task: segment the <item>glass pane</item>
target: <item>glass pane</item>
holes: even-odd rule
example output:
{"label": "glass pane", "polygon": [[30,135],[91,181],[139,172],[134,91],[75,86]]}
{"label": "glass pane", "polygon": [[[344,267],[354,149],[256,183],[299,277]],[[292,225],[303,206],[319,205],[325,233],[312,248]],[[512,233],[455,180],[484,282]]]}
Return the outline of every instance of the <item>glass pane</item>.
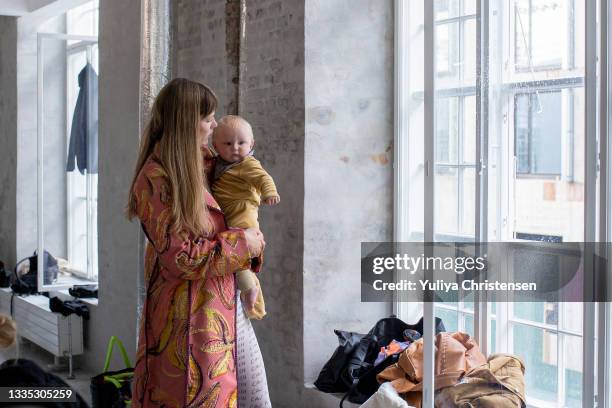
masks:
{"label": "glass pane", "polygon": [[477,136],[476,127],[476,96],[466,96],[463,100],[463,135],[462,139],[463,143],[462,148],[462,159],[464,164],[475,164],[476,160],[476,140]]}
{"label": "glass pane", "polygon": [[553,325],[557,325],[558,321],[558,304],[554,303],[536,302],[515,302],[513,305],[513,317],[539,323],[544,323]]}
{"label": "glass pane", "polygon": [[512,238],[559,242],[579,242],[583,240],[584,211],[583,207],[584,175],[584,113],[583,88],[551,92],[535,92],[520,94],[515,97],[515,148],[517,177],[513,181],[514,221]]}
{"label": "glass pane", "polygon": [[476,0],[464,0],[464,15],[469,15],[476,14],[477,10],[476,9]]}
{"label": "glass pane", "polygon": [[67,39],[47,38],[41,40],[42,58],[42,92],[39,96],[44,118],[42,132],[43,153],[42,164],[44,249],[59,260],[59,274],[51,279],[45,278],[45,285],[53,285],[57,289],[79,284],[91,283],[97,280],[97,109],[97,75],[95,67],[87,64],[88,60],[97,64],[97,46],[67,48]]}
{"label": "glass pane", "polygon": [[[408,191],[404,196],[404,211],[398,219],[402,224],[401,231],[407,231],[407,237],[401,237],[405,240],[417,241],[423,239],[424,223],[424,200],[415,200],[408,197],[424,197],[424,145],[423,135],[425,106],[423,102],[424,70],[423,64],[409,63],[406,67],[406,75],[409,88],[405,90],[407,94],[405,100],[407,105],[404,110],[407,116],[406,122],[408,129],[402,136],[407,146],[404,151],[407,158],[405,166],[401,171],[405,176],[405,183],[402,187]],[[410,45],[405,49],[408,61],[424,61],[424,56],[423,9],[422,3],[419,7],[412,7],[407,16],[407,29],[406,38]]]}
{"label": "glass pane", "polygon": [[535,398],[546,401],[554,402],[557,400],[558,382],[557,341],[557,335],[551,332],[536,328],[519,324],[513,325],[513,338],[514,348],[513,353],[521,358],[526,366],[525,379],[527,398]]}
{"label": "glass pane", "polygon": [[464,33],[462,63],[462,69],[463,85],[475,85],[476,77],[476,62],[477,36],[476,34],[477,26],[475,17],[465,21],[464,26]]}
{"label": "glass pane", "polygon": [[453,310],[444,309],[436,307],[435,310],[435,316],[440,318],[443,322],[447,332],[454,332],[458,331],[458,312]]}
{"label": "glass pane", "polygon": [[463,302],[463,307],[466,309],[473,311],[474,309],[474,292],[470,292],[464,297]]}
{"label": "glass pane", "polygon": [[490,353],[492,354],[497,352],[497,320],[495,319],[491,319],[490,323],[491,327],[491,333],[489,347]]}
{"label": "glass pane", "polygon": [[435,52],[436,64],[436,70],[438,78],[458,79],[458,68],[460,64],[459,46],[460,42],[459,31],[459,23],[446,23],[436,26],[436,48]]}
{"label": "glass pane", "polygon": [[582,303],[574,302],[567,302],[560,305],[563,309],[562,317],[562,327],[564,330],[568,330],[579,333],[582,333],[583,329],[583,319],[584,311]]}
{"label": "glass pane", "polygon": [[458,207],[459,203],[458,190],[458,168],[437,166],[435,176],[435,229],[436,233],[456,234],[458,231]]}
{"label": "glass pane", "polygon": [[531,95],[531,104],[530,151],[531,174],[561,174],[561,147],[562,131],[560,118],[562,117],[562,96],[561,92],[539,92]]}
{"label": "glass pane", "polygon": [[565,14],[565,10],[566,5],[570,4],[571,0],[562,1],[556,0],[540,0],[531,2],[531,19],[530,24],[531,38],[531,58],[533,66],[560,66],[567,48],[566,39],[566,32],[568,24]]}
{"label": "glass pane", "polygon": [[529,113],[530,99],[528,95],[524,94],[520,94],[515,97],[515,146],[516,168],[517,173],[529,173],[530,168],[529,157]]}
{"label": "glass pane", "polygon": [[566,391],[566,407],[582,407],[582,376],[583,354],[583,342],[581,337],[573,336],[564,336],[565,373]]}
{"label": "glass pane", "polygon": [[568,54],[567,32],[570,27],[571,21],[568,17],[572,11],[566,9],[571,5],[571,1],[562,2],[558,0],[515,0],[515,22],[514,26],[515,56],[517,70],[561,68],[562,63]]}
{"label": "glass pane", "polygon": [[435,19],[438,20],[450,18],[458,16],[460,12],[460,0],[435,0],[434,11],[435,9]]}
{"label": "glass pane", "polygon": [[461,220],[460,232],[462,235],[475,236],[475,231],[476,191],[476,173],[474,168],[464,168],[460,170],[462,176],[460,184],[461,192],[460,190]]}
{"label": "glass pane", "polygon": [[[79,128],[75,129],[73,134],[73,126],[82,127],[83,123],[73,116],[77,113],[77,101],[82,88],[92,89],[97,88],[97,78],[98,46],[95,44],[88,48],[68,54],[68,136],[67,145],[73,144],[73,150],[67,147],[68,157],[66,167],[74,170],[67,171],[68,195],[68,233],[67,237],[68,247],[68,260],[72,268],[83,274],[90,274],[94,280],[98,275],[97,251],[97,173],[95,169],[97,160],[97,150],[95,133],[97,126],[96,120],[97,114],[92,112],[92,118],[87,128],[86,144],[93,147],[86,152],[80,150]],[[85,81],[86,73],[92,74],[92,82]]]}
{"label": "glass pane", "polygon": [[561,159],[562,123],[559,119],[562,114],[562,92],[536,92],[529,94],[520,94],[515,97],[515,152],[517,159],[517,172],[526,174],[557,175],[561,174]]}
{"label": "glass pane", "polygon": [[465,329],[465,332],[473,336],[474,334],[474,319],[473,315],[465,315],[464,325]]}
{"label": "glass pane", "polygon": [[437,100],[436,135],[436,159],[437,163],[449,163],[456,164],[458,159],[459,141],[459,99],[454,96],[449,98],[441,98]]}

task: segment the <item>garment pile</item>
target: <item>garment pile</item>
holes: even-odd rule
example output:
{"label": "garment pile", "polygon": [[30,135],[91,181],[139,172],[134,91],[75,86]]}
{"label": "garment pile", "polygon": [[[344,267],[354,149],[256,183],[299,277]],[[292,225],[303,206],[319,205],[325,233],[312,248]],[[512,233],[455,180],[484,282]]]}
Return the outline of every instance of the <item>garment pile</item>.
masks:
{"label": "garment pile", "polygon": [[[478,345],[467,333],[457,332],[442,332],[435,336],[435,406],[440,408],[474,406],[485,408],[526,408],[524,375],[525,367],[520,358],[507,354],[494,354],[486,358],[480,350]],[[423,339],[419,338],[402,350],[397,363],[392,364],[377,375],[378,382],[382,384],[389,383],[398,395],[402,397],[408,406],[420,408],[422,399],[423,375]],[[389,347],[395,351],[399,346],[394,344]],[[382,392],[389,393],[389,389],[386,385]]]}

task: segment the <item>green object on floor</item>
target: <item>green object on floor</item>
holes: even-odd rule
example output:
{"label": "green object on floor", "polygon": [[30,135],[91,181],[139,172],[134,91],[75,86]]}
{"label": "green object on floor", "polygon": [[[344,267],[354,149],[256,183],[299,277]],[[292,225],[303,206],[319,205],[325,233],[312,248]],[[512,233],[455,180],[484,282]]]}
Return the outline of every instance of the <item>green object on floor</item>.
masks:
{"label": "green object on floor", "polygon": [[[109,342],[103,369],[102,373],[92,378],[91,382],[92,404],[94,408],[114,406],[127,407],[131,406],[131,384],[134,374],[134,370],[126,351],[120,340],[115,336],[111,336]],[[119,348],[125,368],[118,371],[109,371],[111,360],[115,344]]]}

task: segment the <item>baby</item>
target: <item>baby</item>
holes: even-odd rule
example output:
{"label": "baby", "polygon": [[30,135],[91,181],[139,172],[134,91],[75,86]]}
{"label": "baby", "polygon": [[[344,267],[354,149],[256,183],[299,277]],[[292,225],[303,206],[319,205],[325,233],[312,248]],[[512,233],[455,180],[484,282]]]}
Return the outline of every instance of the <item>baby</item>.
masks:
{"label": "baby", "polygon": [[[259,161],[253,157],[254,138],[250,124],[240,116],[228,115],[220,119],[212,137],[213,146],[218,154],[213,174],[212,193],[226,215],[227,226],[241,228],[259,227],[258,220],[258,207],[262,201],[269,205],[275,205],[279,203],[280,199],[273,180],[269,174],[263,169]],[[241,299],[245,304],[249,318],[261,319],[266,315],[265,306],[258,279],[251,270],[244,270],[236,273],[237,285],[241,292]]]}

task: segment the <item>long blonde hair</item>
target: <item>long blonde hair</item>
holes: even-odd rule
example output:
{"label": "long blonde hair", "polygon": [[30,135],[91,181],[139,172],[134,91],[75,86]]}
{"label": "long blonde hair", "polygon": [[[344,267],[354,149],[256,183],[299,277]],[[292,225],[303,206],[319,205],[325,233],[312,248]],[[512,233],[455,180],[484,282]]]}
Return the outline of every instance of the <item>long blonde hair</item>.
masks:
{"label": "long blonde hair", "polygon": [[198,235],[206,233],[208,229],[208,214],[204,199],[204,190],[207,184],[204,173],[202,153],[198,142],[197,131],[201,118],[212,114],[217,106],[217,99],[214,93],[205,85],[182,78],[176,78],[164,86],[155,99],[149,121],[140,142],[140,150],[130,191],[127,212],[129,220],[137,215],[137,198],[134,191],[135,184],[139,174],[157,144],[159,147],[159,160],[169,179],[172,197],[173,230],[185,228]]}
{"label": "long blonde hair", "polygon": [[15,321],[8,316],[0,313],[0,349],[6,348],[10,346],[15,342],[16,338],[16,326]]}

